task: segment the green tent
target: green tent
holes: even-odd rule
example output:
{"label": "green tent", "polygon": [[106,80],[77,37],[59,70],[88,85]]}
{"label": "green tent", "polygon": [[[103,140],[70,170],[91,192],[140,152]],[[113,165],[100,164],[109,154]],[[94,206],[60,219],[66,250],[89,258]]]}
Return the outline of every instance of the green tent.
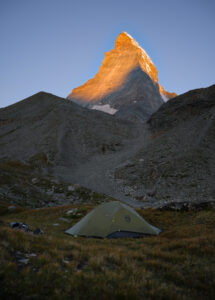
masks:
{"label": "green tent", "polygon": [[72,235],[76,235],[90,237],[112,238],[121,237],[138,237],[146,235],[158,235],[161,231],[161,230],[151,225],[142,218],[134,209],[127,205],[117,201],[114,201],[106,203],[100,205],[95,208],[84,217],[77,223],[65,232]]}

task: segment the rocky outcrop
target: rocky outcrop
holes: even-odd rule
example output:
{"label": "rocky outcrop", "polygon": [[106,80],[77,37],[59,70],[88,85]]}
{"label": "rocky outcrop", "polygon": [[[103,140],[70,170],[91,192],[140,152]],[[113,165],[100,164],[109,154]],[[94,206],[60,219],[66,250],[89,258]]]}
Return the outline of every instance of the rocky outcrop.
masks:
{"label": "rocky outcrop", "polygon": [[[119,116],[131,114],[136,115],[137,106],[141,109],[139,114],[143,119],[147,117],[160,107],[163,102],[162,98],[167,99],[174,97],[176,94],[165,91],[158,81],[158,73],[154,64],[148,55],[130,35],[124,32],[117,37],[115,44],[115,48],[105,54],[105,58],[99,71],[94,78],[89,80],[83,85],[77,88],[73,89],[72,93],[68,96],[68,99],[91,108],[99,109],[99,104],[103,109],[103,106],[108,104],[110,107],[118,111]],[[143,116],[141,113],[143,110]]]}

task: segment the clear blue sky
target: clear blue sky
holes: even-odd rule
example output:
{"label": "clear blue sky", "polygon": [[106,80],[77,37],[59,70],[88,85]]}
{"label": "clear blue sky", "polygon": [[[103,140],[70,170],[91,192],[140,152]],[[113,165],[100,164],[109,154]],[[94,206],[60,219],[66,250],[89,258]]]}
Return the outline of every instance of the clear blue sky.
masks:
{"label": "clear blue sky", "polygon": [[160,82],[168,91],[174,91],[179,94],[195,88],[205,87],[215,83],[215,0],[100,0],[0,0],[0,107],[9,105],[42,90],[65,97],[76,87],[82,84],[97,73],[104,57],[104,53],[114,47],[114,41],[120,32],[125,31],[132,35],[147,52],[154,62],[157,68]]}

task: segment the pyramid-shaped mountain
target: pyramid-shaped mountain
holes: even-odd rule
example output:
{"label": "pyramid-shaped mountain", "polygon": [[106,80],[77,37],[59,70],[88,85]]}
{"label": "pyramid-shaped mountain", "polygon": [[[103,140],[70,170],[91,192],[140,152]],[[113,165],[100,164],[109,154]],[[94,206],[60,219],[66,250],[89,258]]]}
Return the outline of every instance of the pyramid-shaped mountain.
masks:
{"label": "pyramid-shaped mountain", "polygon": [[138,117],[142,119],[146,119],[162,105],[164,101],[175,96],[176,94],[165,91],[158,81],[158,73],[154,64],[148,55],[130,35],[123,31],[117,38],[115,42],[115,48],[105,54],[105,58],[99,71],[94,78],[89,80],[83,85],[77,88],[73,89],[72,93],[67,98],[75,102],[91,108],[105,111],[112,114],[117,113],[115,114],[121,117]]}

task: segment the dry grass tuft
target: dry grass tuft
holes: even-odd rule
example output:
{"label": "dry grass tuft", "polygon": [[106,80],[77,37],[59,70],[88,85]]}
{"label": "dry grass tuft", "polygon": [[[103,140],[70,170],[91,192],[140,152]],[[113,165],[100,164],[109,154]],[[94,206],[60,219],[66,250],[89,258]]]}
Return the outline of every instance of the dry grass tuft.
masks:
{"label": "dry grass tuft", "polygon": [[[51,208],[16,210],[12,212],[7,211],[5,203],[1,202],[0,207],[1,216],[0,223],[0,299],[7,299],[155,299],[215,299],[215,223],[214,210],[204,210],[196,212],[182,212],[150,210],[138,210],[143,217],[154,225],[164,229],[160,236],[137,239],[95,239],[77,238],[64,234],[64,230],[76,223],[82,216],[92,209],[92,206],[79,206],[80,215],[76,218],[68,218],[68,222],[59,219],[66,216],[66,211],[72,208],[72,206],[64,206]],[[14,230],[9,227],[10,221],[18,221],[27,223],[33,229],[39,226],[45,233],[42,237]],[[18,253],[29,260],[26,264],[20,263]],[[59,226],[52,226],[58,222]]]}

